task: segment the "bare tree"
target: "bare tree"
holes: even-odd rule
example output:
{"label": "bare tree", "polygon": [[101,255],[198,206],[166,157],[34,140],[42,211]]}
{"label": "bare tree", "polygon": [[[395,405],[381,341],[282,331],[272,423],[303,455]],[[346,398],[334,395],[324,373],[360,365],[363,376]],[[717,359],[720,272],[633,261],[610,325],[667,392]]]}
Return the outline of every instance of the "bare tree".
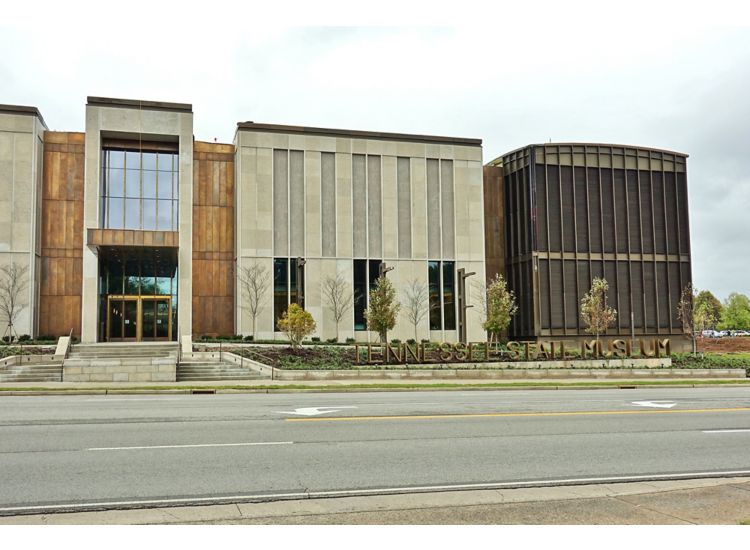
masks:
{"label": "bare tree", "polygon": [[677,311],[678,317],[682,324],[683,331],[688,338],[692,341],[693,354],[696,354],[697,350],[695,329],[696,319],[701,326],[705,324],[703,320],[704,316],[704,310],[698,309],[698,312],[694,308],[694,291],[691,283],[688,283],[682,290],[680,300],[677,305]]}
{"label": "bare tree", "polygon": [[255,340],[256,324],[256,319],[264,307],[264,297],[270,286],[270,276],[266,266],[258,263],[254,263],[249,266],[241,268],[239,272],[239,277],[244,303],[244,308],[249,312],[252,319],[252,336]]}
{"label": "bare tree", "polygon": [[418,326],[428,313],[428,288],[426,283],[421,282],[417,279],[412,279],[408,284],[405,291],[405,297],[404,310],[407,317],[414,327],[414,339],[417,340],[418,330]]}
{"label": "bare tree", "polygon": [[338,342],[339,334],[339,325],[344,316],[353,307],[353,296],[346,279],[341,273],[337,273],[334,277],[330,276],[326,276],[323,281],[323,296],[329,309],[332,313],[336,324],[336,339]]}
{"label": "bare tree", "polygon": [[21,312],[25,308],[27,304],[21,302],[22,293],[26,290],[28,283],[28,266],[19,266],[12,262],[11,264],[0,267],[0,313],[5,319],[7,324],[4,336],[8,336],[11,342],[15,333],[16,338],[18,335],[14,328],[15,322]]}

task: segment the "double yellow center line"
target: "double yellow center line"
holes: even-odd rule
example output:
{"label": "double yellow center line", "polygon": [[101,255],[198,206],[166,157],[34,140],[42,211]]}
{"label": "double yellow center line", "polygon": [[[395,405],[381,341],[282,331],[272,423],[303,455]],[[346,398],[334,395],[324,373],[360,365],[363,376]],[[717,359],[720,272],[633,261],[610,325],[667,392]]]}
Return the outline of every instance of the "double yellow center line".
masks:
{"label": "double yellow center line", "polygon": [[560,412],[519,412],[497,413],[473,413],[459,414],[425,415],[361,416],[337,417],[293,418],[284,419],[288,422],[334,422],[357,421],[400,420],[464,419],[485,418],[540,417],[589,416],[632,415],[677,414],[704,413],[743,412],[750,412],[750,407],[737,407],[733,408],[694,409],[672,410],[634,410],[612,411],[582,411]]}

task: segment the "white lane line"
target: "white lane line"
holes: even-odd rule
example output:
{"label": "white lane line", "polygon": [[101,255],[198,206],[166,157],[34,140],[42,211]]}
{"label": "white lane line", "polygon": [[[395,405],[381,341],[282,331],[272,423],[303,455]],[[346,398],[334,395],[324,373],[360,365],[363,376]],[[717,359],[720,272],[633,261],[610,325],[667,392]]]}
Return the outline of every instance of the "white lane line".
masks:
{"label": "white lane line", "polygon": [[248,446],[288,445],[293,444],[293,441],[281,441],[277,442],[254,442],[232,443],[197,444],[171,445],[138,446],[122,447],[87,448],[86,451],[107,451],[130,450],[162,449],[185,448],[219,447]]}
{"label": "white lane line", "polygon": [[701,432],[703,433],[735,433],[750,432],[750,429],[718,429],[716,430],[705,430]]}
{"label": "white lane line", "polygon": [[0,514],[40,511],[58,511],[91,508],[111,508],[141,506],[157,507],[163,505],[249,501],[261,501],[320,498],[343,496],[429,492],[459,490],[517,488],[543,486],[595,484],[600,483],[646,481],[716,477],[738,477],[750,475],[750,470],[738,470],[734,471],[692,472],[685,473],[623,476],[579,478],[491,483],[398,487],[370,489],[306,492],[296,492],[272,494],[242,494],[219,497],[207,497],[141,500],[127,500],[117,501],[25,506],[0,508]]}

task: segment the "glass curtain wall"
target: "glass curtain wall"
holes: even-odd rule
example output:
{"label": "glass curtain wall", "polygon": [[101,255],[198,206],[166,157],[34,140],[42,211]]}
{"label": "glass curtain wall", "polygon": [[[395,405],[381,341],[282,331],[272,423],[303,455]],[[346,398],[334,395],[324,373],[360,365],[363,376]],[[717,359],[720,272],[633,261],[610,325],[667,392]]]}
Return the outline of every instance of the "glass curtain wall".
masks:
{"label": "glass curtain wall", "polygon": [[[274,330],[279,332],[278,321],[288,309],[289,304],[298,302],[298,292],[304,288],[304,264],[301,269],[301,279],[298,284],[298,274],[296,258],[275,258],[273,271],[274,283]],[[302,306],[304,309],[304,292],[302,292]]]}
{"label": "glass curtain wall", "polygon": [[119,249],[115,251],[107,250],[100,252],[99,267],[99,292],[100,298],[99,341],[126,339],[168,339],[171,325],[171,336],[175,341],[177,332],[178,276],[176,253],[162,254],[151,249]]}
{"label": "glass curtain wall", "polygon": [[101,227],[111,229],[178,231],[178,222],[179,155],[177,153],[104,148],[102,154]]}
{"label": "glass curtain wall", "polygon": [[456,330],[455,275],[455,262],[449,262],[429,261],[428,266],[429,300],[429,318],[430,330]]}
{"label": "glass curtain wall", "polygon": [[369,299],[369,292],[373,290],[379,277],[380,266],[383,260],[375,259],[368,260],[360,259],[355,259],[353,264],[354,286],[354,327],[356,331],[362,331],[367,330],[365,315],[365,311],[368,305]]}

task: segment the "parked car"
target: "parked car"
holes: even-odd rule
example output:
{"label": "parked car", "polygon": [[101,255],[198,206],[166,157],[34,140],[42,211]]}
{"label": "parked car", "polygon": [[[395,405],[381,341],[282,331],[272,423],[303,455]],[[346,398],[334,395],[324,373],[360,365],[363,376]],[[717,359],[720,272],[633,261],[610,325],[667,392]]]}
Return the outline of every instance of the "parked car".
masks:
{"label": "parked car", "polygon": [[711,329],[707,329],[702,331],[701,336],[705,338],[714,338],[715,336],[715,331]]}

